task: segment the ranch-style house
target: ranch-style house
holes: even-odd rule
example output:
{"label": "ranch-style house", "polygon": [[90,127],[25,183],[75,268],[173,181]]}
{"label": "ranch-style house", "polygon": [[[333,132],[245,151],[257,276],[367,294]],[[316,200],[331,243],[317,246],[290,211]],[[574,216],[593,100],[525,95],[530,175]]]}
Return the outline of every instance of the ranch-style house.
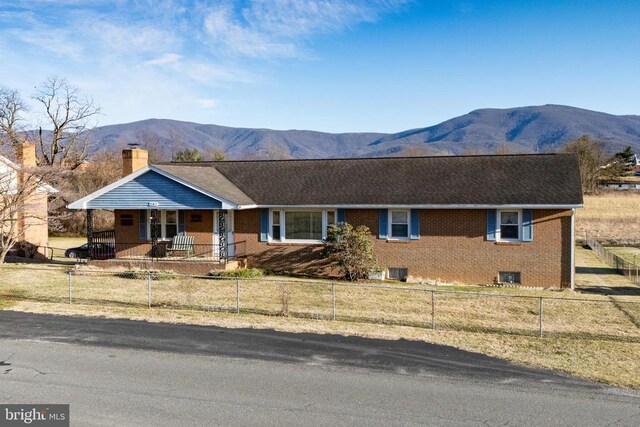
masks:
{"label": "ranch-style house", "polygon": [[[89,244],[100,238],[111,239],[115,248],[114,259],[98,261],[178,270],[188,262],[190,271],[204,272],[218,268],[256,267],[292,273],[336,277],[337,269],[321,254],[328,225],[344,222],[369,227],[377,262],[387,278],[482,284],[506,283],[540,287],[574,287],[574,212],[583,205],[578,166],[574,156],[559,154],[374,158],[166,163],[147,165],[147,151],[132,147],[123,151],[123,178],[69,205],[70,209],[87,209]],[[115,230],[109,234],[92,231],[92,211],[99,208],[114,211]]]}

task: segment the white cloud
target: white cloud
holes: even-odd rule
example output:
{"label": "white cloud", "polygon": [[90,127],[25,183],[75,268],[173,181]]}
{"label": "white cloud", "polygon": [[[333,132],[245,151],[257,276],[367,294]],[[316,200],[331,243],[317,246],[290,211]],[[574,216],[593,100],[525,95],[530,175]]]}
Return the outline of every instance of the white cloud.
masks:
{"label": "white cloud", "polygon": [[309,56],[309,42],[314,35],[343,31],[364,22],[372,22],[407,0],[185,0],[94,0],[15,0],[10,8],[0,10],[0,50],[3,56],[0,83],[22,90],[27,99],[33,87],[50,75],[63,76],[101,104],[107,122],[126,121],[152,116],[188,119],[190,114],[213,109],[221,102],[217,90],[223,87],[228,91],[233,84],[260,84],[263,60]]}
{"label": "white cloud", "polygon": [[174,64],[178,62],[182,57],[182,55],[175,53],[166,53],[161,56],[151,60],[145,61],[144,64],[149,65],[161,65]]}
{"label": "white cloud", "polygon": [[216,107],[219,103],[219,100],[210,98],[204,98],[202,99],[196,99],[196,105],[202,108],[209,109]]}
{"label": "white cloud", "polygon": [[224,2],[207,10],[204,22],[204,27],[214,48],[222,48],[229,52],[254,57],[287,57],[304,55],[304,47],[306,39],[314,34],[323,33],[338,32],[364,22],[375,22],[381,14],[405,4],[406,0],[253,0],[246,4],[235,2]]}

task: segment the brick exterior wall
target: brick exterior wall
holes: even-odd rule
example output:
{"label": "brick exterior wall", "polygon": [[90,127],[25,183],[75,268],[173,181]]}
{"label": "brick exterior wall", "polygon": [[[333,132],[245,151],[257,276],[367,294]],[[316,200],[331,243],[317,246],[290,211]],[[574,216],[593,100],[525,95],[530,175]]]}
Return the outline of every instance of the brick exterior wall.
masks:
{"label": "brick exterior wall", "polygon": [[[569,287],[571,273],[570,256],[571,249],[570,210],[535,210],[533,221],[533,241],[509,243],[486,241],[486,210],[421,210],[421,236],[419,240],[392,241],[378,239],[378,210],[353,209],[346,211],[346,221],[355,226],[364,224],[371,230],[375,253],[381,268],[407,268],[410,278],[474,284],[494,284],[499,271],[520,271],[522,286]],[[321,255],[322,245],[308,245],[259,242],[259,209],[235,212],[235,242],[242,242],[246,251],[248,266],[316,275],[336,276],[337,272]]]}
{"label": "brick exterior wall", "polygon": [[[494,284],[499,271],[520,271],[522,286],[551,287],[569,287],[571,272],[570,256],[571,250],[570,210],[533,210],[533,242],[495,242],[486,240],[486,210],[420,210],[420,240],[393,241],[378,239],[378,209],[353,209],[346,211],[346,221],[355,226],[366,225],[372,232],[371,238],[380,268],[407,268],[410,278],[474,284]],[[238,255],[246,260],[246,266],[286,272],[331,277],[337,277],[338,270],[320,255],[324,246],[317,245],[259,242],[260,226],[260,210],[235,211],[235,239]],[[196,244],[211,245],[213,228],[213,211],[187,211],[185,217],[187,235],[194,235]],[[116,242],[132,242],[131,251],[136,250],[136,241],[142,248],[147,243],[138,241],[138,211],[116,210]],[[132,213],[134,222],[132,226],[121,226],[119,219],[121,213]],[[192,213],[202,215],[202,223],[191,222]]]}
{"label": "brick exterior wall", "polygon": [[[139,225],[140,221],[139,210],[115,210],[114,214],[115,218],[116,257],[146,256],[150,256],[151,245],[148,241],[139,239]],[[185,212],[185,230],[188,235],[194,236],[194,248],[197,256],[213,257],[213,210],[193,210]],[[132,215],[133,219],[132,225],[123,225],[121,219],[123,214]],[[170,242],[160,242],[160,246],[166,246]]]}
{"label": "brick exterior wall", "polygon": [[256,209],[236,211],[234,215],[235,239],[239,253],[245,253],[248,268],[253,267],[298,274],[307,274],[319,276],[336,277],[339,272],[325,259],[320,255],[324,247],[320,244],[315,245],[271,242],[259,242],[260,226],[260,210]]}
{"label": "brick exterior wall", "polygon": [[123,169],[122,176],[124,177],[138,170],[148,166],[148,152],[145,150],[134,148],[132,149],[124,149],[122,153],[123,163]]}

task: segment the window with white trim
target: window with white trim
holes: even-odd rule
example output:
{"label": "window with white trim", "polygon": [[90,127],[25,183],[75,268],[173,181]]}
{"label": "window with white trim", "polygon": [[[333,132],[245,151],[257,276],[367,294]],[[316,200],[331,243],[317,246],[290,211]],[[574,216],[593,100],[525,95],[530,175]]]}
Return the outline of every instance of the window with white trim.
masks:
{"label": "window with white trim", "polygon": [[497,210],[498,232],[498,240],[505,241],[520,241],[522,237],[522,212],[519,210]]}
{"label": "window with white trim", "polygon": [[389,235],[391,239],[409,239],[410,223],[410,214],[409,210],[389,210]]}
{"label": "window with white trim", "polygon": [[327,236],[327,228],[329,224],[335,224],[336,213],[335,210],[290,209],[292,210],[272,210],[270,217],[270,232],[269,241],[292,242],[320,242]]}
{"label": "window with white trim", "polygon": [[[157,213],[158,235],[158,239],[163,240],[170,240],[178,234],[178,211],[174,210],[158,210]],[[147,232],[148,240],[150,240],[151,232],[151,210],[147,210]]]}

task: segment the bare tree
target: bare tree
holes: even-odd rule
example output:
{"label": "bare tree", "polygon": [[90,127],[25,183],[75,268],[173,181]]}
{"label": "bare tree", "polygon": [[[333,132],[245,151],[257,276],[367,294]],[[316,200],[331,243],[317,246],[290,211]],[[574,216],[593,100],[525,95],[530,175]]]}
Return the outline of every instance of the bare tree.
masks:
{"label": "bare tree", "polygon": [[396,153],[391,156],[395,157],[423,157],[445,155],[450,155],[450,153],[439,150],[427,144],[423,144],[421,145],[417,145],[405,147]]}
{"label": "bare tree", "polygon": [[143,130],[136,134],[136,138],[139,145],[148,152],[148,160],[150,164],[155,164],[161,162],[170,160],[172,158],[173,148],[168,144],[164,143],[157,134]]}
{"label": "bare tree", "polygon": [[22,126],[24,119],[23,115],[27,112],[27,107],[20,95],[18,91],[4,87],[0,87],[0,145],[10,145],[15,147],[24,141],[24,130]]}
{"label": "bare tree", "polygon": [[202,154],[205,161],[223,161],[227,159],[225,153],[222,149],[218,149],[214,147],[207,147],[202,150]]}
{"label": "bare tree", "polygon": [[584,135],[579,138],[568,143],[563,147],[562,151],[576,155],[579,164],[582,187],[583,192],[588,193],[596,192],[598,183],[602,179],[606,166],[606,162],[607,156],[601,142],[591,139],[588,135]]}
{"label": "bare tree", "polygon": [[33,98],[43,107],[46,124],[51,130],[44,131],[40,128],[35,139],[38,145],[41,156],[41,163],[50,166],[56,165],[68,169],[74,169],[84,162],[88,154],[89,140],[87,131],[90,127],[92,119],[100,113],[100,108],[94,104],[93,99],[81,97],[78,88],[68,83],[64,78],[50,77],[39,87]]}
{"label": "bare tree", "polygon": [[494,155],[498,155],[522,154],[524,151],[514,144],[506,143],[508,142],[502,142],[504,143],[497,144],[494,149]]}

